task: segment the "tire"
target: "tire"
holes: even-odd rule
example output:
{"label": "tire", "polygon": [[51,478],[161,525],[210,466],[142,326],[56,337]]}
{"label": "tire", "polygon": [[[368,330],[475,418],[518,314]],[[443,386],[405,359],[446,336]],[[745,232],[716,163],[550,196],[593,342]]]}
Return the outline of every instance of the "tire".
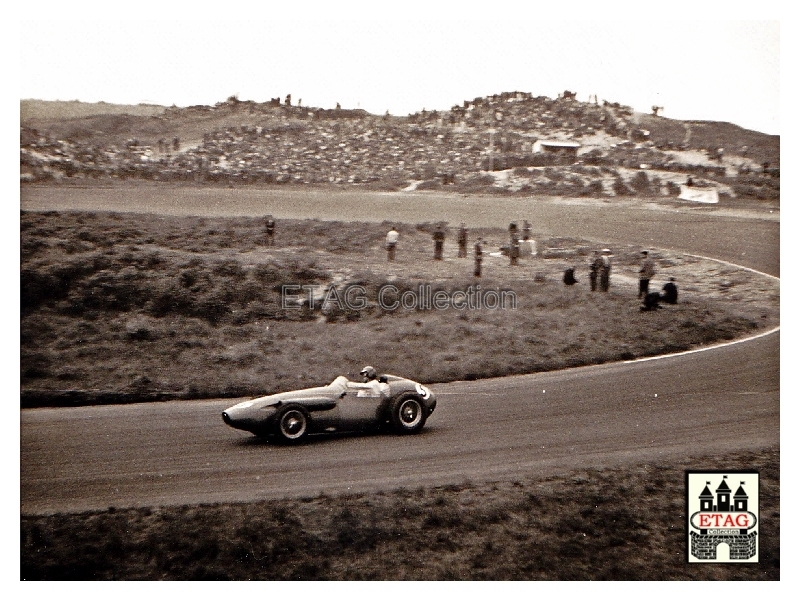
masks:
{"label": "tire", "polygon": [[309,416],[307,412],[303,407],[294,405],[289,405],[279,411],[276,421],[275,432],[281,442],[295,444],[300,442],[307,436],[309,427]]}
{"label": "tire", "polygon": [[419,432],[424,426],[426,419],[425,410],[422,403],[416,395],[412,394],[408,394],[399,397],[392,402],[390,413],[390,421],[393,429],[396,433],[403,434],[413,434]]}

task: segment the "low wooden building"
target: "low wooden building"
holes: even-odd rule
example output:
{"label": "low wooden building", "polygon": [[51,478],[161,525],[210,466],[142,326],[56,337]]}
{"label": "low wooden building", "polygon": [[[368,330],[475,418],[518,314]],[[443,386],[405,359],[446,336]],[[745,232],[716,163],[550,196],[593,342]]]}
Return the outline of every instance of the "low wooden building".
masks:
{"label": "low wooden building", "polygon": [[577,159],[577,154],[578,150],[581,146],[579,142],[551,140],[538,140],[533,143],[532,149],[533,153],[541,153],[555,155],[565,158]]}

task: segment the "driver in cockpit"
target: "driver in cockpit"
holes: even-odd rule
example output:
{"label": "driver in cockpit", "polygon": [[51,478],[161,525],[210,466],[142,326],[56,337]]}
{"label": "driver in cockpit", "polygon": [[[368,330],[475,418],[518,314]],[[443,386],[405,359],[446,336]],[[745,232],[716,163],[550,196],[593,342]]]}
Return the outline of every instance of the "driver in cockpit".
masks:
{"label": "driver in cockpit", "polygon": [[359,389],[358,396],[388,396],[389,391],[389,387],[388,383],[382,382],[378,379],[378,375],[376,369],[371,366],[366,366],[359,373],[362,378],[362,383],[349,382],[349,387]]}

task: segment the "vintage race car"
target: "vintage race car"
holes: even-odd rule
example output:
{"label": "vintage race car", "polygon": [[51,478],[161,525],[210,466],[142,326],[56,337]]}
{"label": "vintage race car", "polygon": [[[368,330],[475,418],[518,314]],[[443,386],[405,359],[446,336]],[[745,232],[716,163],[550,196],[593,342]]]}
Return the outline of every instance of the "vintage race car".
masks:
{"label": "vintage race car", "polygon": [[353,382],[342,376],[336,377],[328,386],[285,392],[253,399],[235,405],[222,412],[223,421],[229,426],[250,432],[261,437],[274,437],[284,442],[295,443],[314,433],[356,431],[385,428],[400,434],[411,434],[419,432],[436,407],[437,400],[428,388],[412,380],[392,375],[381,375],[377,380],[367,384]]}

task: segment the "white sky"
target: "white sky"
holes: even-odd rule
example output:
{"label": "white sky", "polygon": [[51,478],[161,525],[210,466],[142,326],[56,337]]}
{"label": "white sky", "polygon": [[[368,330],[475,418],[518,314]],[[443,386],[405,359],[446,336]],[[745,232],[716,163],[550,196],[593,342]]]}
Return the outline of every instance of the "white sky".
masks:
{"label": "white sky", "polygon": [[482,2],[390,2],[375,10],[377,3],[341,2],[300,2],[292,3],[253,4],[236,2],[208,4],[140,1],[109,11],[107,3],[69,3],[70,8],[33,1],[29,10],[20,11],[20,29],[20,99],[71,100],[172,105],[215,104],[235,94],[241,99],[261,102],[288,94],[305,106],[359,108],[378,114],[406,115],[424,108],[445,110],[470,98],[518,90],[553,98],[565,90],[576,91],[578,100],[587,101],[590,94],[649,113],[652,105],[664,106],[663,117],[728,121],[766,133],[780,133],[780,14],[763,10],[736,10],[737,3],[666,2],[652,11],[638,2],[569,3],[568,9],[543,9],[536,3]]}

